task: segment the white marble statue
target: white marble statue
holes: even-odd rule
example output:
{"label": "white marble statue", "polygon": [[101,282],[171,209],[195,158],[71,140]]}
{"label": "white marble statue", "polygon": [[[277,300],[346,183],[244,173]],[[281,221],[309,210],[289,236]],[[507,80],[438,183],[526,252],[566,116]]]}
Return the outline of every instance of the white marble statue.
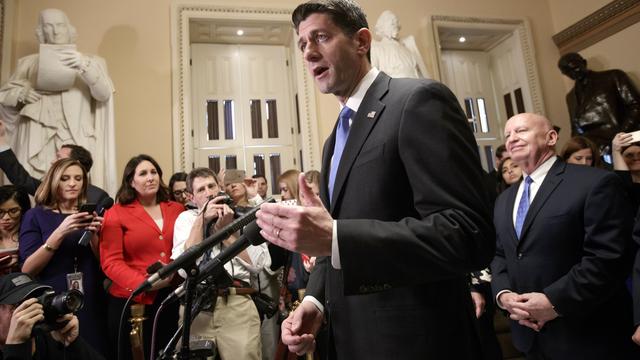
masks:
{"label": "white marble statue", "polygon": [[371,49],[371,55],[372,65],[383,71],[392,77],[429,78],[426,67],[418,50],[413,36],[409,36],[402,39],[398,40],[398,33],[400,29],[397,17],[390,10],[385,10],[377,20],[374,31],[381,40],[374,40]]}
{"label": "white marble statue", "polygon": [[45,174],[61,145],[71,143],[82,146],[91,152],[94,164],[90,171],[91,183],[114,195],[117,185],[115,158],[113,95],[114,90],[104,59],[97,56],[82,54],[75,50],[76,30],[70,23],[65,13],[57,9],[46,9],[41,12],[36,33],[40,44],[40,52],[19,59],[16,70],[7,83],[0,88],[0,103],[6,108],[1,111],[11,138],[11,145],[21,163],[33,177],[40,178]]}

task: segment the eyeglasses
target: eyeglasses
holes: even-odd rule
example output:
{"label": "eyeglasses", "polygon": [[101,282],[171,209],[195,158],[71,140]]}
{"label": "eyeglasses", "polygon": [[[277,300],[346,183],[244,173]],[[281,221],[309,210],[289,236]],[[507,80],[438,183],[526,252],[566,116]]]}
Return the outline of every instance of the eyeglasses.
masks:
{"label": "eyeglasses", "polygon": [[0,219],[4,217],[7,213],[12,218],[18,217],[19,216],[21,212],[21,208],[19,207],[15,207],[7,210],[0,209]]}
{"label": "eyeglasses", "polygon": [[184,196],[187,192],[187,190],[185,189],[183,190],[176,190],[172,192],[175,197],[179,197]]}

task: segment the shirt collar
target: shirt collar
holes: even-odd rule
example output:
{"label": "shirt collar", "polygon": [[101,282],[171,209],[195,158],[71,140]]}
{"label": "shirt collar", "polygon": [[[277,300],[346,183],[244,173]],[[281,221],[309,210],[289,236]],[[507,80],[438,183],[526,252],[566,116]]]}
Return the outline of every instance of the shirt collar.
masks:
{"label": "shirt collar", "polygon": [[[380,71],[376,68],[372,67],[366,75],[362,78],[355,91],[353,95],[348,98],[345,105],[355,112],[357,112],[359,108],[366,93],[378,75]],[[344,106],[339,107],[342,109]]]}
{"label": "shirt collar", "polygon": [[535,183],[540,184],[544,179],[546,177],[552,166],[557,160],[557,156],[552,156],[543,163],[530,174],[523,173],[523,178],[530,176]]}

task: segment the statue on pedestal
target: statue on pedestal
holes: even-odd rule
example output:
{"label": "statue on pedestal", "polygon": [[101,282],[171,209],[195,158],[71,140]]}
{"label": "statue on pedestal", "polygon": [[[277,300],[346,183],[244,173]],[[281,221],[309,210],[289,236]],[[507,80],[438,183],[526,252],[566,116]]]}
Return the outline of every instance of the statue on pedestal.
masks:
{"label": "statue on pedestal", "polygon": [[398,41],[398,34],[400,27],[396,16],[390,10],[385,10],[378,19],[375,26],[375,33],[381,40],[374,40],[371,47],[371,61],[372,65],[383,71],[392,77],[428,78],[429,76],[422,58],[418,50],[413,36],[408,36]]}
{"label": "statue on pedestal", "polygon": [[582,135],[588,138],[599,146],[603,154],[610,154],[610,145],[615,135],[619,132],[628,132],[640,130],[640,94],[627,74],[620,70],[592,71],[587,69],[587,61],[577,53],[569,53],[562,56],[558,62],[558,66],[562,73],[575,81],[574,88],[567,94],[566,99],[571,121],[572,136]]}
{"label": "statue on pedestal", "polygon": [[63,143],[81,145],[92,153],[94,162],[91,172],[91,182],[113,194],[117,186],[115,160],[113,96],[114,88],[108,74],[105,61],[101,57],[79,53],[75,48],[76,30],[70,23],[65,13],[57,9],[46,9],[41,12],[36,32],[40,45],[40,52],[19,59],[17,68],[7,83],[0,88],[0,103],[4,108],[2,112],[6,126],[12,139],[11,144],[20,162],[32,176],[38,178],[45,174]]}

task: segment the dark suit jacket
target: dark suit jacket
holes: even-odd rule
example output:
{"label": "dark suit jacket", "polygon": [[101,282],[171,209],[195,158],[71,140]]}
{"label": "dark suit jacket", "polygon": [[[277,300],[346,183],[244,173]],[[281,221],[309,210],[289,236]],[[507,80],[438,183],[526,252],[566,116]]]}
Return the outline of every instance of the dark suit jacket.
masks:
{"label": "dark suit jacket", "polygon": [[512,186],[500,195],[496,202],[494,217],[497,235],[496,254],[491,266],[493,274],[492,284],[494,296],[502,290],[511,290],[518,293],[543,292],[561,316],[547,323],[539,333],[511,321],[513,343],[520,351],[529,352],[535,346],[553,359],[623,359],[629,356],[625,351],[631,344],[631,308],[630,297],[623,283],[629,273],[632,218],[632,213],[619,177],[610,172],[585,166],[571,165],[558,159],[549,172],[532,202],[523,226],[521,237],[518,242],[513,223],[513,210],[518,186]]}
{"label": "dark suit jacket", "polygon": [[[30,195],[34,195],[41,182],[41,181],[31,176],[18,161],[12,149],[0,152],[0,168],[14,185],[18,185],[24,187]],[[86,196],[88,202],[98,204],[105,198],[109,196],[103,189],[90,184],[88,184]]]}
{"label": "dark suit jacket", "polygon": [[332,359],[444,358],[467,359],[479,356],[477,337],[473,327],[474,317],[466,277],[469,272],[487,266],[493,254],[494,242],[487,197],[482,185],[482,175],[476,144],[465,117],[454,96],[444,85],[430,80],[392,79],[382,72],[369,88],[354,119],[336,176],[332,204],[328,202],[327,183],[336,129],[324,145],[321,185],[321,197],[336,221],[342,270],[334,270],[329,257],[321,258],[308,283],[307,293],[324,302],[328,322]]}

